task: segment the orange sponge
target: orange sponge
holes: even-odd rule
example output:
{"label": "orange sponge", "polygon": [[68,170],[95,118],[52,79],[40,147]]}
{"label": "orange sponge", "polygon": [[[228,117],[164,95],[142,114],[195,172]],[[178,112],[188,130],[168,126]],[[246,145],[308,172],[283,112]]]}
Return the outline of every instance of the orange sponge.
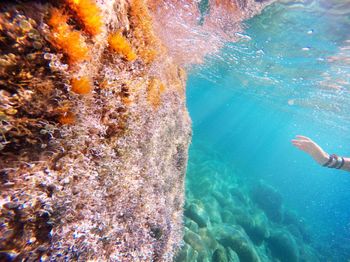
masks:
{"label": "orange sponge", "polygon": [[142,59],[146,64],[152,63],[160,54],[163,49],[158,39],[154,33],[152,23],[153,25],[152,19],[145,1],[139,0],[135,0],[130,2],[130,10],[131,20],[133,25],[134,31],[134,36],[136,40],[137,53]]}
{"label": "orange sponge", "polygon": [[75,11],[78,17],[82,22],[87,32],[92,35],[96,35],[100,33],[102,28],[103,22],[102,23],[101,11],[93,0],[67,0],[67,2],[70,8]]}
{"label": "orange sponge", "polygon": [[138,57],[137,56],[134,52],[131,45],[125,37],[119,32],[119,33],[109,35],[108,40],[109,45],[111,49],[112,49],[116,52],[125,57],[128,61],[132,61],[136,59]]}
{"label": "orange sponge", "polygon": [[93,88],[92,89],[92,84],[90,78],[86,77],[77,78],[73,78],[71,81],[71,89],[74,93],[81,94],[87,94],[91,92]]}
{"label": "orange sponge", "polygon": [[65,113],[59,117],[58,121],[63,125],[71,125],[75,123],[76,119],[74,114],[70,112],[67,112]]}
{"label": "orange sponge", "polygon": [[85,42],[84,38],[79,31],[74,30],[67,24],[68,16],[64,14],[61,10],[57,9],[52,9],[50,18],[48,23],[52,28],[51,40],[53,44],[57,48],[61,49],[68,57],[70,63],[74,63],[80,61],[86,60],[89,57],[87,44]]}

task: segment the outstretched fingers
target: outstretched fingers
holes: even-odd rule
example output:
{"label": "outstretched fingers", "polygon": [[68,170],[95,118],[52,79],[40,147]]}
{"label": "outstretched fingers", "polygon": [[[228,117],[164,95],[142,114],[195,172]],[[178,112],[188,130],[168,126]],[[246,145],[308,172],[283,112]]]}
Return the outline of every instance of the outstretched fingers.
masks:
{"label": "outstretched fingers", "polygon": [[307,153],[316,161],[320,164],[325,163],[329,157],[328,158],[328,154],[324,152],[322,148],[315,142],[306,136],[298,135],[293,139],[291,140],[292,144],[299,149]]}
{"label": "outstretched fingers", "polygon": [[292,144],[296,147],[303,150],[304,148],[305,150],[305,143],[301,142],[297,140],[292,140]]}
{"label": "outstretched fingers", "polygon": [[296,147],[304,151],[308,151],[313,144],[313,141],[310,139],[304,136],[296,136],[296,139],[291,140],[292,144]]}
{"label": "outstretched fingers", "polygon": [[298,135],[297,134],[296,139],[308,141],[313,141],[308,137],[300,135]]}

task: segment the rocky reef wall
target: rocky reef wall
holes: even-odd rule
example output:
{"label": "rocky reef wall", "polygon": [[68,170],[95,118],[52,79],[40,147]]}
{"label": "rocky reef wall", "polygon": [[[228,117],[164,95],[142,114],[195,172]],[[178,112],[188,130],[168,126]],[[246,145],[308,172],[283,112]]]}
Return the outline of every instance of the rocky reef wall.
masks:
{"label": "rocky reef wall", "polygon": [[[191,124],[185,104],[185,56],[192,63],[185,45],[173,45],[169,36],[181,44],[181,34],[171,34],[182,27],[165,27],[168,21],[162,20],[169,4],[173,6],[178,2],[133,0],[63,0],[59,1],[1,1],[0,6],[0,155],[0,261],[7,261],[141,261],[171,261],[181,242],[183,231],[184,178],[186,169],[188,147],[191,136]],[[197,55],[193,52],[196,62],[216,48],[202,52],[199,46]],[[237,4],[231,5],[233,13],[244,10]],[[236,14],[235,24],[248,16]],[[200,36],[198,43],[203,43],[206,34]],[[175,12],[186,14],[182,7]],[[178,25],[184,26],[179,15]],[[186,33],[186,37],[190,39],[194,36]],[[220,5],[220,0],[212,6]],[[189,26],[196,24],[192,21]]]}
{"label": "rocky reef wall", "polygon": [[182,213],[184,180],[189,142],[191,134],[190,121],[185,105],[185,72],[167,56],[163,46],[153,33],[151,16],[144,1],[73,1],[43,2],[32,1],[15,2],[9,1],[1,3],[0,25],[1,35],[1,103],[0,107],[1,125],[1,165],[0,261],[28,259],[35,262],[39,259],[60,261],[93,259],[123,261],[169,260],[182,237]]}

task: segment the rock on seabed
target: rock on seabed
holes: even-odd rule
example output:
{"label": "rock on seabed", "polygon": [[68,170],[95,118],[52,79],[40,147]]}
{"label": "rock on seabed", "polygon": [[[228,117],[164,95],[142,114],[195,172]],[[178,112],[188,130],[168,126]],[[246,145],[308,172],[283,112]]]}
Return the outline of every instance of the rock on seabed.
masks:
{"label": "rock on seabed", "polygon": [[[185,91],[186,73],[182,67],[185,56],[175,57],[176,52],[167,43],[164,33],[177,29],[162,30],[162,8],[170,2],[135,0],[131,1],[119,0],[62,0],[58,1],[1,1],[0,6],[0,161],[0,261],[171,261],[181,242],[183,231],[184,180],[186,171],[188,147],[191,137],[191,123],[185,104]],[[255,1],[240,1],[240,6],[224,1],[211,3],[222,9],[228,4],[233,12],[242,11],[241,20],[257,13],[251,8]],[[153,26],[155,18],[158,22],[155,31]],[[235,21],[239,21],[239,15],[234,15]]]}

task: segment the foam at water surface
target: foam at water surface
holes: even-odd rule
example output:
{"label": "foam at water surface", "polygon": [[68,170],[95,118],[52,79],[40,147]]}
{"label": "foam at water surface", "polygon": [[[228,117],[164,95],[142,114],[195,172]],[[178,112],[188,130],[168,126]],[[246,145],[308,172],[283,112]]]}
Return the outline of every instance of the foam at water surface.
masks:
{"label": "foam at water surface", "polygon": [[201,64],[206,55],[214,54],[219,51],[227,41],[236,41],[238,38],[236,34],[242,30],[241,22],[260,12],[266,5],[273,1],[262,1],[265,3],[256,2],[252,0],[236,1],[219,1],[215,0],[205,1],[194,1],[184,0],[176,1],[168,0],[166,1],[150,1],[150,5],[155,19],[155,27],[157,32],[168,49],[170,55],[174,58],[177,63],[184,65]]}

